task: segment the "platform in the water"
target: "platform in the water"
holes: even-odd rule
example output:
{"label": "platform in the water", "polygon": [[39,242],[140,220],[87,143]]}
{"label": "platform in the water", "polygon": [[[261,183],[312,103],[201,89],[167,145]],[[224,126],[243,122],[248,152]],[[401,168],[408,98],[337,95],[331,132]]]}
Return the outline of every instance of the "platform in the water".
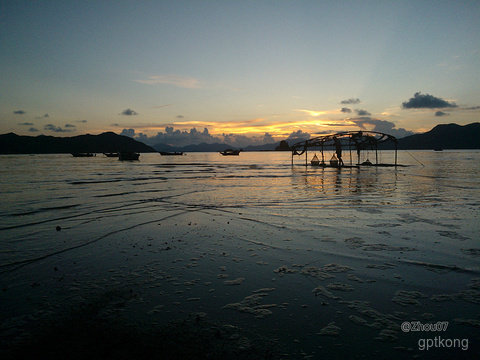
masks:
{"label": "platform in the water", "polygon": [[367,167],[365,168],[372,167],[404,167],[409,165],[393,164],[385,164],[381,163],[383,164],[373,164],[365,165],[367,164],[344,165],[340,165],[320,164],[311,164],[312,167],[327,168],[362,168]]}
{"label": "platform in the water", "polygon": [[[321,136],[299,142],[291,146],[292,156],[292,166],[293,164],[293,159],[295,155],[299,156],[305,153],[305,164],[307,167],[308,150],[313,148],[315,152],[313,157],[310,162],[312,166],[327,167],[345,167],[356,168],[362,166],[378,166],[385,167],[398,166],[397,161],[397,141],[395,137],[388,134],[372,131],[351,131]],[[393,142],[395,149],[394,154],[394,164],[387,164],[379,163],[379,146],[388,141]],[[348,152],[350,160],[350,165],[345,165],[341,155]],[[368,158],[369,150],[374,154],[375,161],[371,162]],[[362,161],[361,155],[362,151],[367,154],[366,161]],[[357,164],[353,164],[353,158],[355,152],[357,156]],[[317,150],[320,151],[321,159],[316,154]],[[326,158],[330,158],[329,162]]]}

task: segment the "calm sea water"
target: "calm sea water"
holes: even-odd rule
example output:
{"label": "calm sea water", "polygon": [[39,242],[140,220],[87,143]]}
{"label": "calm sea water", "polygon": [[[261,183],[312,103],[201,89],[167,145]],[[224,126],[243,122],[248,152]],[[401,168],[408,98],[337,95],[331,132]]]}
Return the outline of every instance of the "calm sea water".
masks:
{"label": "calm sea water", "polygon": [[[217,153],[192,153],[182,156],[161,156],[157,154],[142,154],[139,162],[122,162],[99,154],[93,158],[74,158],[68,155],[0,156],[0,283],[2,287],[2,327],[13,333],[24,325],[33,312],[50,314],[67,299],[71,300],[80,292],[118,282],[118,278],[104,274],[115,271],[136,244],[157,247],[158,251],[172,248],[171,241],[195,239],[195,246],[175,249],[195,266],[183,266],[178,272],[206,283],[218,279],[223,265],[231,271],[229,279],[245,279],[241,285],[217,292],[211,308],[201,301],[210,295],[184,297],[208,313],[237,313],[225,306],[239,301],[256,288],[274,288],[278,298],[276,304],[302,302],[283,319],[264,321],[259,330],[290,326],[291,317],[304,316],[308,324],[298,324],[306,336],[286,332],[280,339],[293,357],[326,351],[330,343],[317,331],[333,321],[342,328],[353,324],[338,314],[355,315],[355,301],[371,301],[387,315],[397,290],[421,291],[429,302],[435,294],[458,294],[466,290],[479,292],[470,282],[480,276],[479,212],[480,208],[480,151],[399,151],[398,163],[403,167],[324,168],[305,167],[305,156],[295,157],[293,167],[289,152],[245,152],[238,156],[224,157]],[[342,264],[355,269],[357,278],[367,278],[383,287],[372,290],[364,289],[369,282],[341,278],[359,290],[348,293],[343,287],[342,298],[351,302],[328,307],[332,319],[316,312],[300,315],[304,309],[319,309],[311,290],[323,282],[319,278],[297,275],[308,265]],[[473,293],[465,314],[441,312],[450,321],[459,317],[480,320],[472,312],[479,304],[478,294]],[[34,296],[45,280],[41,296],[52,306],[46,311],[24,300],[26,296]],[[139,260],[128,270],[141,276],[158,269],[153,266],[147,271],[142,265],[153,258],[139,254]],[[63,269],[70,282],[60,293],[52,279]],[[228,263],[212,269],[212,264],[223,252],[232,254]],[[344,342],[347,353],[352,349],[345,338],[333,337],[331,345]],[[380,162],[393,162],[393,152],[383,152]],[[408,339],[399,347],[416,348],[416,340]],[[281,266],[297,270],[290,275],[275,271]],[[288,300],[288,291],[297,286],[300,295]],[[146,313],[157,293],[143,303]],[[406,310],[408,320],[420,317]],[[208,265],[197,260],[211,257]],[[42,273],[55,267],[57,274]],[[421,313],[435,313],[433,309],[422,309]],[[478,341],[478,328],[474,328],[474,337]],[[100,247],[109,243],[115,250]],[[100,276],[103,282],[92,285]],[[425,272],[419,279],[417,271]]]}
{"label": "calm sea water", "polygon": [[[310,208],[363,206],[373,210],[386,204],[392,207],[409,209],[419,205],[425,212],[430,207],[445,205],[449,207],[458,206],[459,213],[465,208],[478,206],[480,199],[480,151],[404,152],[400,151],[398,163],[412,165],[404,168],[321,169],[304,166],[304,156],[294,158],[293,168],[290,154],[281,152],[246,152],[237,157],[224,157],[216,153],[193,153],[183,156],[163,157],[157,154],[142,154],[140,162],[123,162],[100,155],[94,158],[73,158],[69,155],[1,156],[0,161],[1,202],[0,207],[0,265],[37,258],[115,231],[121,223],[125,228],[133,215],[156,214],[174,209],[191,207],[277,209],[287,212],[289,217],[301,219],[305,210]],[[51,232],[57,226],[71,229],[73,235],[68,245],[58,242]],[[463,230],[475,229],[476,220]],[[387,152],[386,161],[393,160],[391,154]]]}

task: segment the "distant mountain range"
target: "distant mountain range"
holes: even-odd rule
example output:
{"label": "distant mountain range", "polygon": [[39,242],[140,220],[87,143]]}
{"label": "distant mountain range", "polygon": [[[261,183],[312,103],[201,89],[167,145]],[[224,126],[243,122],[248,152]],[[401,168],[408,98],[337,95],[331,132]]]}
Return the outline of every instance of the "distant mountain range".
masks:
{"label": "distant mountain range", "polygon": [[196,144],[180,147],[176,147],[165,144],[156,144],[152,146],[155,150],[159,151],[172,152],[178,151],[183,152],[217,152],[225,150],[225,149],[234,148],[234,147],[228,144],[222,143],[199,143],[201,144]]}
{"label": "distant mountain range", "polygon": [[11,133],[0,135],[0,154],[32,154],[63,153],[86,152],[97,153],[126,151],[131,152],[156,152],[153,148],[131,138],[126,136],[116,134],[112,132],[107,132],[99,135],[82,135],[71,137],[57,137],[40,135],[35,137],[29,136],[21,136]]}
{"label": "distant mountain range", "polygon": [[[87,152],[97,153],[126,151],[141,152],[172,151],[195,152],[216,152],[235,147],[227,144],[219,143],[208,144],[204,143],[179,147],[174,147],[164,144],[157,144],[152,147],[126,136],[118,135],[112,132],[107,132],[99,135],[82,135],[71,137],[57,137],[40,135],[35,137],[29,136],[21,136],[11,133],[0,135],[0,154],[25,154],[58,153]],[[480,122],[462,126],[455,124],[442,124],[425,133],[412,135],[398,140],[398,149],[480,149]],[[272,151],[279,146],[280,142],[255,146],[246,146],[243,151]],[[291,145],[304,139],[289,140],[289,145]]]}
{"label": "distant mountain range", "polygon": [[404,138],[398,139],[398,148],[401,149],[453,149],[480,149],[480,123],[476,122],[468,125],[462,126],[455,124],[441,124],[436,126],[431,130],[425,133],[412,135]]}
{"label": "distant mountain range", "polygon": [[[164,151],[171,152],[175,151],[190,152],[216,152],[223,151],[226,149],[235,149],[237,148],[229,144],[221,143],[204,143],[179,147],[175,147],[165,144],[156,144],[151,146],[158,151]],[[275,142],[277,143],[273,143],[258,145],[249,145],[241,149],[247,151],[273,151],[279,146],[279,142]],[[290,140],[291,144],[297,142],[304,141],[304,139],[299,138]]]}

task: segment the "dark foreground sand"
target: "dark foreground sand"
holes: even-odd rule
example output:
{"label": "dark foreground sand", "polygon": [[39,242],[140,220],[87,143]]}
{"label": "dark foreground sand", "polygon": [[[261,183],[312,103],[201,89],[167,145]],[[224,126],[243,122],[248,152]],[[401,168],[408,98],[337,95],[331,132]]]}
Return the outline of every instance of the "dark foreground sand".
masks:
{"label": "dark foreground sand", "polygon": [[[370,206],[313,209],[298,216],[287,216],[288,210],[214,208],[196,207],[171,210],[159,219],[140,214],[117,226],[118,231],[94,240],[88,245],[48,257],[2,274],[2,350],[4,356],[61,359],[135,359],[278,359],[385,358],[385,353],[391,359],[434,358],[471,359],[479,353],[480,327],[479,309],[480,299],[479,249],[474,244],[470,230],[460,228],[463,218],[439,217],[438,213],[419,213],[386,207],[382,211]],[[61,241],[68,241],[69,228],[51,234]],[[412,328],[430,323],[428,331],[402,331],[409,323]]]}

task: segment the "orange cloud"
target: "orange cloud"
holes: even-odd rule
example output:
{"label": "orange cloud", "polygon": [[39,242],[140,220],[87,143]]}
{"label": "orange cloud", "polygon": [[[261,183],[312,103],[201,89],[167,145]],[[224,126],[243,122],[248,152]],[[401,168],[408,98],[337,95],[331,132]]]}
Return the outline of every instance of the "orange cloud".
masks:
{"label": "orange cloud", "polygon": [[273,136],[284,136],[289,134],[293,131],[301,130],[313,133],[328,131],[330,130],[334,133],[334,126],[339,125],[343,127],[347,124],[343,122],[333,122],[329,120],[311,120],[295,121],[273,122],[268,122],[263,119],[254,119],[254,120],[242,122],[234,122],[214,123],[209,130],[212,134],[230,133],[237,134],[248,134],[257,135],[267,133],[271,134]]}
{"label": "orange cloud", "polygon": [[161,124],[149,123],[130,125],[123,124],[118,126],[134,128],[145,133],[159,132],[164,131],[165,127],[172,127],[176,130],[184,131],[188,131],[192,128],[199,130],[208,129],[209,133],[215,136],[226,134],[234,134],[250,136],[259,136],[268,133],[274,137],[283,137],[287,136],[293,132],[299,130],[313,134],[323,134],[327,132],[333,133],[339,131],[354,129],[359,128],[354,122],[347,119],[337,119],[327,118],[321,119],[317,117],[301,116],[296,115],[285,119],[285,116],[281,116],[282,120],[274,116],[269,118],[254,118],[237,121],[175,121]]}

